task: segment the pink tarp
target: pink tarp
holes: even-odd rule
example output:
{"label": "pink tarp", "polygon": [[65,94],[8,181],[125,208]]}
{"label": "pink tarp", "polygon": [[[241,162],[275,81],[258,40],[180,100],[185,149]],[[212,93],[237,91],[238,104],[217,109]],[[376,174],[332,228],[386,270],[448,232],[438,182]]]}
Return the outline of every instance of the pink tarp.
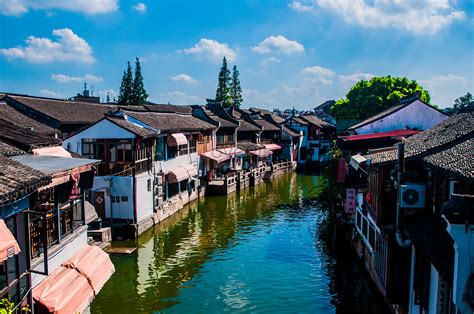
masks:
{"label": "pink tarp", "polygon": [[281,146],[276,144],[265,144],[265,148],[272,151],[275,150],[280,150],[281,148]]}
{"label": "pink tarp", "polygon": [[87,279],[76,270],[60,266],[37,286],[33,290],[33,297],[35,301],[40,304],[50,312],[58,314],[67,314],[81,312],[87,308],[94,298],[94,292]]}
{"label": "pink tarp", "polygon": [[5,223],[4,220],[0,220],[0,262],[5,260],[12,256],[17,255],[20,251],[19,245],[18,244],[16,240],[8,228]]}
{"label": "pink tarp", "polygon": [[60,146],[53,146],[55,147],[37,148],[32,150],[33,154],[36,155],[43,155],[52,156],[63,157],[67,157],[71,158],[72,156],[71,154],[62,147]]}
{"label": "pink tarp", "polygon": [[220,163],[229,159],[230,159],[230,156],[224,153],[217,150],[213,150],[204,153],[200,156],[202,156],[206,158],[211,159],[217,162],[218,163]]}
{"label": "pink tarp", "polygon": [[39,303],[50,312],[61,314],[81,312],[86,309],[115,271],[115,269],[107,253],[104,252],[98,247],[86,245],[72,257],[64,263],[33,289],[33,295],[35,302]]}
{"label": "pink tarp", "polygon": [[62,265],[65,267],[75,269],[88,280],[92,287],[95,294],[98,294],[101,289],[115,271],[115,269],[107,253],[106,254],[100,247],[87,245]]}

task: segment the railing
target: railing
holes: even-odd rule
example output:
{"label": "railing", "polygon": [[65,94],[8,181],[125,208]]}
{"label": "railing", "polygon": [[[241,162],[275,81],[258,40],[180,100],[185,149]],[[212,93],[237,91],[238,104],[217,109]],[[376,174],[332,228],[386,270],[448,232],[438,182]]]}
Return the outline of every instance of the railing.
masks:
{"label": "railing", "polygon": [[375,249],[374,260],[373,265],[378,278],[384,289],[386,289],[387,278],[387,274],[388,258],[389,248],[386,236],[382,235],[378,235],[376,240]]}
{"label": "railing", "polygon": [[62,206],[59,213],[59,227],[58,224],[58,216],[56,211],[50,208],[45,211],[45,217],[34,216],[30,221],[31,254],[32,257],[39,257],[43,253],[44,243],[44,233],[46,233],[47,245],[48,248],[59,242],[58,232],[61,238],[69,234],[73,233],[75,229],[82,225],[84,220],[82,216],[82,203],[80,200],[76,200]]}

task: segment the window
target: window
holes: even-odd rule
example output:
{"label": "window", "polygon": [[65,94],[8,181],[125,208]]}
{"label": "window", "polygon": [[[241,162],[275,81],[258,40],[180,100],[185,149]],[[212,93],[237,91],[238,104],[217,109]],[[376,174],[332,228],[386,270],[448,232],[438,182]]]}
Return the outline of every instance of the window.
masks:
{"label": "window", "polygon": [[171,197],[178,194],[179,192],[178,188],[178,183],[172,183],[168,184],[168,196]]}
{"label": "window", "polygon": [[192,137],[189,142],[189,151],[190,155],[191,153],[195,153],[196,152],[196,148],[197,142],[196,136],[192,136]]}
{"label": "window", "polygon": [[167,159],[172,159],[176,157],[177,155],[177,147],[175,146],[167,146]]}
{"label": "window", "polygon": [[128,202],[128,196],[121,196],[121,201],[124,202]]}
{"label": "window", "polygon": [[156,140],[155,161],[156,160],[160,161],[164,160],[165,156],[165,151],[164,138],[162,137],[158,137]]}
{"label": "window", "polygon": [[187,144],[183,144],[185,145],[180,145],[178,146],[178,150],[177,155],[180,156],[187,155],[188,153],[188,148]]}
{"label": "window", "polygon": [[225,135],[217,135],[217,145],[221,145],[225,143],[224,136]]}
{"label": "window", "polygon": [[151,191],[152,188],[151,179],[148,179],[147,182],[147,191]]}
{"label": "window", "polygon": [[180,191],[183,192],[187,191],[188,184],[187,180],[184,180],[179,183],[180,185]]}

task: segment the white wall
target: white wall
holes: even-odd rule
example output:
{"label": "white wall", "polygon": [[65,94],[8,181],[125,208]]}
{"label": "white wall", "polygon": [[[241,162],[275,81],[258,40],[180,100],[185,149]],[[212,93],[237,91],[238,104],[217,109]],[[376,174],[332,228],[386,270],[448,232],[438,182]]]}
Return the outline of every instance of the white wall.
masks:
{"label": "white wall", "polygon": [[[74,233],[70,235],[63,239],[60,245],[56,245],[49,249],[48,254],[48,269],[49,275],[58,268],[63,263],[75,254],[87,244],[87,227],[82,227],[77,229],[76,229]],[[34,273],[31,273],[32,287],[34,287],[40,283],[46,276]],[[40,271],[44,271],[44,266],[43,262],[38,263],[40,264],[32,265],[33,270]]]}
{"label": "white wall", "polygon": [[429,313],[436,313],[438,301],[439,281],[439,273],[431,263],[430,285],[429,298],[429,305],[428,310],[429,308]]}
{"label": "white wall", "polygon": [[134,139],[136,136],[132,133],[105,119],[99,122],[80,132],[63,141],[62,146],[67,149],[69,144],[69,150],[78,154],[82,155],[82,139],[86,139],[90,138],[95,139]]}
{"label": "white wall", "polygon": [[[138,223],[147,218],[152,217],[154,210],[153,187],[153,174],[147,172],[136,175],[136,196],[137,200],[136,204],[137,208],[137,221]],[[148,191],[148,180],[152,180],[150,182],[150,191]]]}
{"label": "white wall", "polygon": [[365,134],[377,132],[383,132],[409,128],[414,129],[425,130],[430,128],[448,118],[448,116],[424,104],[421,101],[417,100],[416,101],[394,113],[388,116],[361,127],[354,131],[358,134]]}
{"label": "white wall", "polygon": [[[106,192],[105,197],[105,208],[106,218],[111,218],[111,205],[113,206],[113,218],[134,220],[133,188],[133,177],[127,176],[103,176],[99,177],[95,177],[94,180],[93,191],[102,191]],[[110,187],[109,179],[112,179],[112,187],[111,191],[114,196],[128,196],[128,201],[126,202],[115,203],[111,204],[111,201],[110,194],[107,195],[106,188]],[[137,198],[137,207],[139,202]]]}
{"label": "white wall", "polygon": [[169,160],[163,161],[155,161],[155,169],[157,173],[161,171],[166,172],[174,167],[178,166],[182,166],[186,164],[192,164],[198,167],[198,158],[199,158],[197,153],[194,153],[190,154],[181,156],[177,156],[177,157]]}
{"label": "white wall", "polygon": [[472,313],[472,309],[463,301],[463,296],[469,275],[471,274],[471,265],[474,265],[474,240],[472,240],[474,231],[474,225],[469,225],[466,233],[464,224],[451,224],[448,222],[447,230],[448,232],[455,242],[454,247],[455,252],[453,288],[453,300],[457,307],[460,313]]}

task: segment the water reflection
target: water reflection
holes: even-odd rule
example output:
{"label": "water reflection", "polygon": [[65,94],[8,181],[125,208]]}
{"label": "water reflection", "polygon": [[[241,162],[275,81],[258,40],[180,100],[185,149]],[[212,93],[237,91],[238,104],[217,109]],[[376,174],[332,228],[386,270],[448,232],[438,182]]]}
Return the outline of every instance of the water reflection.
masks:
{"label": "water reflection", "polygon": [[[356,286],[360,294],[355,293],[345,285],[356,285],[362,281],[353,281],[351,273],[359,269],[353,263],[339,260],[326,243],[323,224],[324,214],[316,203],[318,177],[290,174],[274,181],[230,196],[210,197],[190,205],[167,221],[140,237],[137,242],[138,251],[130,256],[112,256],[117,271],[92,304],[92,313],[169,312],[220,312],[224,311],[241,312],[326,312],[369,309],[368,304],[373,304],[374,296]],[[368,295],[368,300],[359,300],[363,294]]]}

